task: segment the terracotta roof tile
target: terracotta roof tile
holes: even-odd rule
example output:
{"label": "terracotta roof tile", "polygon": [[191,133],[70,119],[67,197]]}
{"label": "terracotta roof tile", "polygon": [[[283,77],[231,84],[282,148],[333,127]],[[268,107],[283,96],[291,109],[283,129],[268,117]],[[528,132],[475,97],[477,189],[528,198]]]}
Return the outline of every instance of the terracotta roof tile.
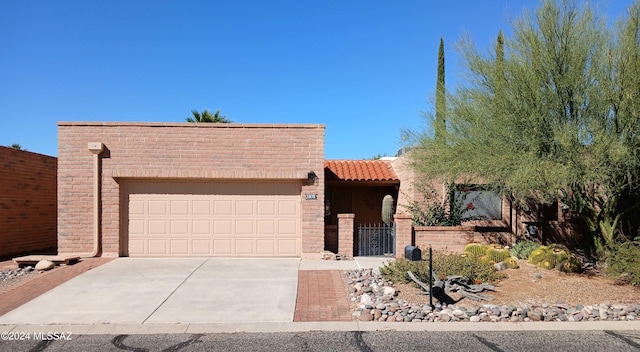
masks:
{"label": "terracotta roof tile", "polygon": [[331,180],[358,181],[399,181],[389,161],[379,160],[325,160],[324,164],[325,172],[325,180]]}

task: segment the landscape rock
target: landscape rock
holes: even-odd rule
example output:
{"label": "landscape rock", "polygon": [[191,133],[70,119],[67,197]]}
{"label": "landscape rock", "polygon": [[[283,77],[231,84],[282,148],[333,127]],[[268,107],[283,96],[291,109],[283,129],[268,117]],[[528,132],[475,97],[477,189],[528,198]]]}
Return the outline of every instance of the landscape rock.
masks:
{"label": "landscape rock", "polygon": [[542,321],[543,317],[543,313],[539,311],[530,311],[527,313],[527,317],[533,321]]}
{"label": "landscape rock", "polygon": [[360,302],[364,305],[372,305],[372,299],[370,295],[366,293],[365,293],[361,296]]}
{"label": "landscape rock", "polygon": [[494,268],[498,271],[502,271],[507,269],[507,264],[504,262],[494,263]]}
{"label": "landscape rock", "polygon": [[358,319],[361,321],[371,321],[375,318],[374,317],[371,313],[370,310],[363,310],[359,316]]}
{"label": "landscape rock", "polygon": [[383,290],[383,295],[388,296],[392,296],[392,297],[396,295],[396,289],[390,286],[385,286]]}
{"label": "landscape rock", "polygon": [[363,321],[410,322],[508,322],[542,322],[546,321],[563,322],[571,322],[612,320],[637,320],[640,313],[640,304],[612,304],[608,302],[590,305],[578,304],[573,306],[560,301],[554,303],[534,304],[520,304],[515,306],[488,304],[478,305],[478,302],[469,302],[471,305],[455,304],[447,305],[434,299],[433,306],[426,304],[417,304],[396,299],[396,289],[392,287],[392,283],[383,277],[380,273],[367,269],[360,269],[345,272],[346,280],[350,286],[349,299],[356,307],[353,316],[357,319]]}
{"label": "landscape rock", "polygon": [[38,262],[35,267],[35,270],[42,271],[46,271],[54,268],[56,264],[48,260],[42,260]]}

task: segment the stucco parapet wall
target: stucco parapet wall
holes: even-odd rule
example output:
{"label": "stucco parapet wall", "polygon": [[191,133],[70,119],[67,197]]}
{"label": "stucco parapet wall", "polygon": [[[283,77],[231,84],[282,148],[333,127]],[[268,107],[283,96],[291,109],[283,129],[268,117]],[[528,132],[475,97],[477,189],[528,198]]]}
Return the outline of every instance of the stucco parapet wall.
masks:
{"label": "stucco parapet wall", "polygon": [[291,180],[308,179],[308,172],[297,171],[285,172],[251,171],[222,171],[174,170],[157,170],[141,169],[139,170],[113,170],[111,175],[114,179],[123,178],[160,178],[167,179],[178,178],[201,179],[244,179],[249,180],[254,179]]}
{"label": "stucco parapet wall", "polygon": [[278,128],[283,129],[287,128],[292,129],[325,129],[325,124],[256,124],[234,123],[202,123],[180,122],[106,122],[74,122],[60,121],[56,123],[59,126],[100,126],[107,127],[128,126],[151,127],[173,127],[196,128],[249,128],[276,129]]}

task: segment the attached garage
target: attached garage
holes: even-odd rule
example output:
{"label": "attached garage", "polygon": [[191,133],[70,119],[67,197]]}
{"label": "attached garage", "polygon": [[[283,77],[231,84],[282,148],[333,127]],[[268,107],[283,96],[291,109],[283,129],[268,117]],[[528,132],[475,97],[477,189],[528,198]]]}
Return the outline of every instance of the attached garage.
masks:
{"label": "attached garage", "polygon": [[295,257],[316,258],[324,247],[324,126],[313,124],[245,124],[223,123],[119,122],[59,122],[58,180],[58,253],[86,256],[190,256]]}
{"label": "attached garage", "polygon": [[206,182],[160,181],[126,181],[122,187],[127,221],[123,223],[128,245],[128,256],[147,256],[301,256],[301,181],[214,181]]}

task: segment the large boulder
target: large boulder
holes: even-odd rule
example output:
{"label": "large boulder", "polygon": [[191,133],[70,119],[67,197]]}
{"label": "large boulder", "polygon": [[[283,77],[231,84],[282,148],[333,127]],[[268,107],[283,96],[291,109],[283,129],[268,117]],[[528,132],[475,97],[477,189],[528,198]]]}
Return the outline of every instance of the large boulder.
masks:
{"label": "large boulder", "polygon": [[35,269],[39,271],[46,271],[51,269],[55,267],[55,263],[52,262],[48,260],[41,260],[36,264]]}

